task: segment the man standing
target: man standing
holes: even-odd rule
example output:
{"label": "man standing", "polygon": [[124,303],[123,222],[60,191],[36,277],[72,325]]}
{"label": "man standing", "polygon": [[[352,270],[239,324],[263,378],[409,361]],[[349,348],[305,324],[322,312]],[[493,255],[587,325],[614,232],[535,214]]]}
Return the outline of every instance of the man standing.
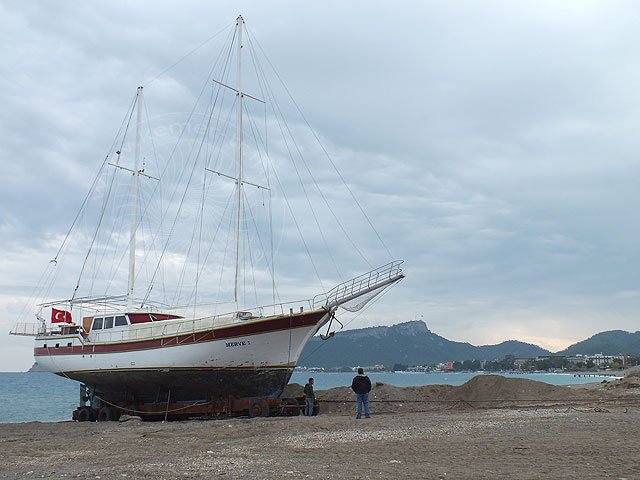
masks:
{"label": "man standing", "polygon": [[305,416],[313,416],[313,410],[315,397],[313,388],[314,380],[313,378],[309,378],[307,383],[304,387],[304,391],[306,402],[305,412]]}
{"label": "man standing", "polygon": [[357,407],[357,414],[356,418],[360,419],[362,415],[362,408],[364,404],[365,418],[370,418],[370,413],[368,395],[371,390],[371,382],[368,376],[364,375],[364,369],[359,367],[358,370],[358,375],[353,378],[351,389],[356,393]]}

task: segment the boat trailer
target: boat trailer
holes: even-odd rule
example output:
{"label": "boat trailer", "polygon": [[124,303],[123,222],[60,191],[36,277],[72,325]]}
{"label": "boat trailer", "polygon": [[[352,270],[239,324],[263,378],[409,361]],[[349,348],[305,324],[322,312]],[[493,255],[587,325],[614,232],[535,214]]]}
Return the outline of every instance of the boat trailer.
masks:
{"label": "boat trailer", "polygon": [[[80,406],[72,413],[72,419],[79,422],[90,421],[117,421],[124,415],[135,416],[151,421],[182,420],[189,418],[203,418],[210,419],[215,418],[247,416],[251,418],[258,417],[283,416],[297,416],[304,412],[306,401],[304,396],[290,398],[268,397],[260,397],[242,398],[233,396],[188,402],[175,402],[170,400],[156,403],[141,403],[133,402],[129,403],[115,404],[96,397],[91,401],[91,405],[85,405],[89,398],[86,394],[87,388],[81,384],[81,393]],[[313,415],[319,415],[319,404],[316,398],[314,402]]]}

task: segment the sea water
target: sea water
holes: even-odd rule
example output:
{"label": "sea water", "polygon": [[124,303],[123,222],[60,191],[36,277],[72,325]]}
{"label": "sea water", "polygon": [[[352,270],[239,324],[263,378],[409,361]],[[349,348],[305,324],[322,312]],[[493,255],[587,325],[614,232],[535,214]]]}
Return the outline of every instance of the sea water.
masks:
{"label": "sea water", "polygon": [[[49,373],[43,372],[0,373],[0,423],[11,423],[39,421],[44,422],[66,421],[71,419],[71,413],[79,405],[80,389],[78,382]],[[366,372],[373,382],[380,382],[400,387],[442,384],[458,386],[483,372],[442,373]],[[347,386],[351,384],[354,373],[336,373],[297,371],[292,376],[290,383],[305,384],[309,377],[313,377],[316,390],[324,390],[340,386]],[[565,385],[613,380],[611,376],[576,376],[572,374],[557,374],[541,373],[519,374],[500,373],[507,377],[532,379],[555,385]]]}

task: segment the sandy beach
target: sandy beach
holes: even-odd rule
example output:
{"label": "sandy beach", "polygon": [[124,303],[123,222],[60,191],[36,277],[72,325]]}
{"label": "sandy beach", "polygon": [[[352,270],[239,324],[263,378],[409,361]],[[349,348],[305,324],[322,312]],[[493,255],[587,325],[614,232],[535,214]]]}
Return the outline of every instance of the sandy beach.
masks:
{"label": "sandy beach", "polygon": [[458,387],[436,386],[400,388],[377,384],[371,393],[373,418],[355,420],[353,400],[345,387],[318,392],[322,413],[315,417],[240,418],[167,422],[141,422],[135,418],[122,422],[0,424],[0,478],[172,479],[199,478],[238,478],[261,479],[286,478],[318,479],[379,478],[452,479],[567,479],[640,479],[640,394],[640,379],[636,377],[580,387],[557,387],[528,380],[486,376]]}

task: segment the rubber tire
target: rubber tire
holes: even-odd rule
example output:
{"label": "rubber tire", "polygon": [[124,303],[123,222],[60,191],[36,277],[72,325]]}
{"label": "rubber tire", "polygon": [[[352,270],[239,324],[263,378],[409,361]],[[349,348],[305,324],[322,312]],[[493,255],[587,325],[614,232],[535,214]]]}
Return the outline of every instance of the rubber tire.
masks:
{"label": "rubber tire", "polygon": [[301,413],[300,405],[297,399],[293,398],[285,400],[284,416],[299,416]]}
{"label": "rubber tire", "polygon": [[260,398],[252,400],[250,406],[248,410],[250,418],[261,417],[266,417],[270,416],[269,405],[266,400]]}
{"label": "rubber tire", "polygon": [[112,420],[114,421],[118,421],[121,415],[121,411],[120,409],[115,407],[111,407],[112,413]]}
{"label": "rubber tire", "polygon": [[80,422],[91,421],[92,413],[90,408],[86,407],[82,407],[77,410],[76,418],[78,422]]}
{"label": "rubber tire", "polygon": [[111,408],[107,406],[102,406],[98,412],[97,419],[99,422],[108,421],[112,421],[114,418],[113,412]]}

